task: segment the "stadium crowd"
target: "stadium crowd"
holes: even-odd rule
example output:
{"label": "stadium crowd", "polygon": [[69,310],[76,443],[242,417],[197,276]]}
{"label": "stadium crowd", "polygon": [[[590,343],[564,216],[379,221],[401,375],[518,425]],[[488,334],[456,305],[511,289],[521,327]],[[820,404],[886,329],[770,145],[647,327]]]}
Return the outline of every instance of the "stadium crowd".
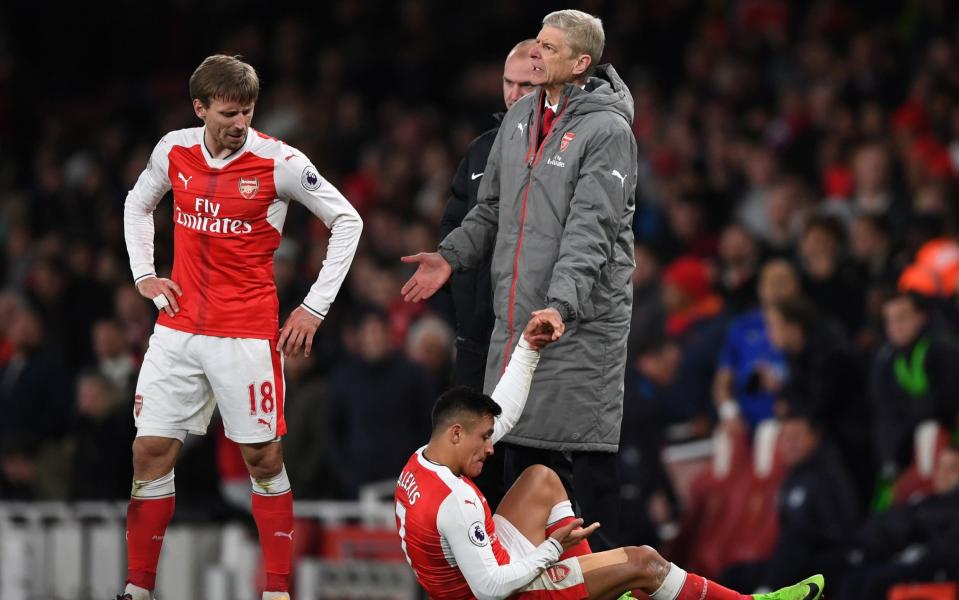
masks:
{"label": "stadium crowd", "polygon": [[[777,416],[783,424],[778,508],[780,541],[736,564],[703,563],[748,587],[775,587],[793,578],[792,568],[816,554],[824,570],[848,574],[863,591],[905,577],[959,576],[959,454],[959,368],[957,200],[959,168],[959,33],[956,6],[942,0],[899,3],[751,0],[723,3],[595,1],[576,6],[603,18],[608,36],[604,61],[615,63],[635,98],[634,132],[640,148],[633,307],[620,464],[630,543],[657,543],[661,522],[689,522],[696,505],[684,505],[658,457],[663,445],[721,434],[747,445],[764,420]],[[456,7],[420,0],[397,3],[338,0],[324,16],[322,36],[311,19],[254,9],[203,40],[184,5],[171,7],[156,26],[184,26],[178,47],[155,55],[134,41],[116,70],[91,78],[65,68],[56,82],[35,71],[46,55],[26,57],[10,19],[0,22],[8,42],[0,55],[0,199],[0,499],[126,499],[130,488],[133,386],[157,312],[133,287],[123,240],[123,201],[162,132],[196,125],[182,82],[208,50],[240,54],[259,69],[264,86],[252,127],[300,147],[358,209],[366,226],[349,278],[317,336],[313,354],[287,359],[286,462],[298,499],[353,497],[361,484],[394,478],[413,449],[428,437],[429,407],[449,380],[454,341],[448,296],[423,304],[404,303],[398,290],[411,271],[398,257],[435,248],[453,171],[471,139],[495,123],[488,115],[499,110],[502,58],[513,43],[536,34],[543,6],[502,0]],[[178,519],[228,516],[230,481],[248,482],[235,446],[217,434],[189,438],[177,473]],[[308,290],[325,255],[327,230],[299,208],[292,209],[275,263],[282,321]],[[913,466],[916,428],[930,420],[938,425],[935,468],[924,470],[910,497],[900,483]],[[156,212],[157,267],[166,273],[172,262],[172,207],[164,201]],[[94,55],[103,42],[93,41],[65,64]],[[821,509],[804,495],[833,498]]]}

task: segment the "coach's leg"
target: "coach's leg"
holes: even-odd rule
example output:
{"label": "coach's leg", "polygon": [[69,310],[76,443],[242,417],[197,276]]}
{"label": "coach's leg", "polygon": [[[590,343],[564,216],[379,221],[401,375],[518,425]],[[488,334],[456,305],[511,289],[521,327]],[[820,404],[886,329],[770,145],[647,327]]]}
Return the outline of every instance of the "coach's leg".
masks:
{"label": "coach's leg", "polygon": [[174,465],[182,443],[180,439],[156,436],[142,436],[136,438],[133,444],[134,479],[127,514],[127,544],[128,572],[125,592],[133,596],[134,600],[149,599],[155,586],[157,566],[164,536],[175,507]]}
{"label": "coach's leg", "polygon": [[[499,505],[496,513],[509,521],[535,546],[544,541],[546,536],[575,519],[575,516],[564,485],[555,471],[542,465],[534,465],[525,469],[508,491]],[[591,549],[585,539],[564,552],[560,559],[589,554]]]}
{"label": "coach's leg", "polygon": [[239,444],[252,481],[252,511],[257,527],[266,570],[266,589],[263,599],[287,598],[292,557],[293,519],[291,486],[283,462],[282,445],[277,441],[252,444]]}

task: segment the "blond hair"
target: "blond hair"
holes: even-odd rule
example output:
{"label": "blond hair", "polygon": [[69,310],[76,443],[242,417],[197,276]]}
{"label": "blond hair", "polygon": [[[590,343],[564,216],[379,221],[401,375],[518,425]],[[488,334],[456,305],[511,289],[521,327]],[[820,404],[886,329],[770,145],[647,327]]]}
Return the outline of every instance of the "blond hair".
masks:
{"label": "blond hair", "polygon": [[602,22],[599,18],[578,10],[568,9],[553,12],[547,15],[541,23],[545,26],[551,26],[563,31],[572,50],[575,55],[589,54],[591,61],[590,66],[583,76],[591,74],[594,68],[599,62],[602,55],[605,43],[605,37]]}
{"label": "blond hair", "polygon": [[210,106],[211,101],[216,99],[224,101],[235,102],[245,105],[254,103],[258,98],[260,87],[258,75],[253,67],[236,56],[219,54],[206,57],[190,77],[189,84],[191,99],[197,99],[206,107]]}

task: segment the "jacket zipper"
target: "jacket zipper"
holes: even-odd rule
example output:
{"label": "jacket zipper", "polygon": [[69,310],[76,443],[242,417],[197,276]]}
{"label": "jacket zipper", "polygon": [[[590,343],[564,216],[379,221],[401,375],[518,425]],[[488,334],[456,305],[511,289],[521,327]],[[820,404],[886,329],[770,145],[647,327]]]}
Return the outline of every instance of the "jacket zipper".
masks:
{"label": "jacket zipper", "polygon": [[525,158],[527,173],[527,180],[524,192],[519,233],[513,263],[513,274],[511,283],[509,303],[509,337],[504,353],[502,372],[506,370],[508,364],[515,335],[515,324],[514,320],[515,308],[515,293],[518,280],[518,272],[519,260],[525,226],[528,198],[532,175],[532,169],[541,160],[543,149],[556,131],[556,121],[564,113],[569,99],[568,95],[560,111],[556,114],[553,126],[538,148],[535,142],[539,137],[539,132],[542,125],[541,115],[543,104],[543,95],[539,99],[536,115],[536,126],[535,137],[531,137],[530,149]]}

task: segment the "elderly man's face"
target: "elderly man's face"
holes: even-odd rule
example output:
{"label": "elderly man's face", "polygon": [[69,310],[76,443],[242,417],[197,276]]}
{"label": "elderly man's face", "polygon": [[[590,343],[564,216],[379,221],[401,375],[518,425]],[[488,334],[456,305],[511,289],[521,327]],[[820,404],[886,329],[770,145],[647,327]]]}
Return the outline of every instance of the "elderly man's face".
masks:
{"label": "elderly man's face", "polygon": [[530,50],[530,58],[533,69],[532,84],[549,86],[568,83],[581,77],[589,65],[589,58],[574,53],[567,40],[567,36],[563,30],[547,25],[542,28],[536,39],[536,43]]}

